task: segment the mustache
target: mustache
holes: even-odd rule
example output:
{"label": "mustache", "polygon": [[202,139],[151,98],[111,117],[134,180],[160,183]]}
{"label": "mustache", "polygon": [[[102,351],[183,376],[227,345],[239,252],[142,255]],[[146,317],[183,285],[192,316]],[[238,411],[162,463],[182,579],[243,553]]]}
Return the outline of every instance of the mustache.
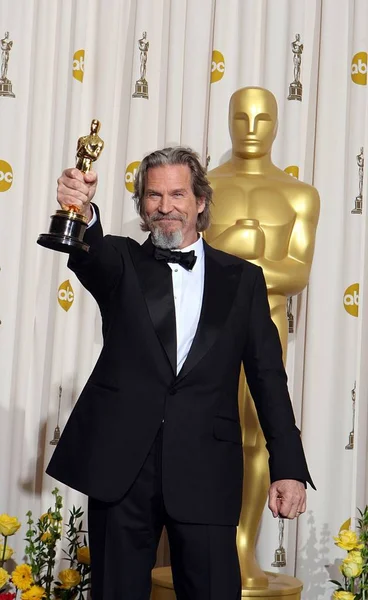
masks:
{"label": "mustache", "polygon": [[163,214],[157,211],[148,216],[146,214],[146,221],[147,223],[151,223],[163,220],[176,220],[180,221],[184,223],[186,222],[186,218],[182,215],[178,213],[173,213]]}

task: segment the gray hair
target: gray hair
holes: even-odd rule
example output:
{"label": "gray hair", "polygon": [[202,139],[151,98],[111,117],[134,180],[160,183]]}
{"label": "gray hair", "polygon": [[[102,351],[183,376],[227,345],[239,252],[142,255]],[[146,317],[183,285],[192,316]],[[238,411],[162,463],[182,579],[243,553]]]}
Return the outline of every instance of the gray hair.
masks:
{"label": "gray hair", "polygon": [[[190,168],[191,176],[192,191],[197,200],[205,198],[205,207],[202,213],[198,214],[196,227],[198,232],[206,230],[210,224],[210,206],[212,202],[212,189],[208,181],[204,167],[201,165],[198,154],[189,148],[178,146],[155,151],[146,156],[141,163],[137,172],[134,183],[134,192],[133,199],[138,213],[142,218],[144,215],[144,202],[146,179],[148,169],[168,165],[186,165]],[[141,228],[145,231],[149,230],[143,221]]]}

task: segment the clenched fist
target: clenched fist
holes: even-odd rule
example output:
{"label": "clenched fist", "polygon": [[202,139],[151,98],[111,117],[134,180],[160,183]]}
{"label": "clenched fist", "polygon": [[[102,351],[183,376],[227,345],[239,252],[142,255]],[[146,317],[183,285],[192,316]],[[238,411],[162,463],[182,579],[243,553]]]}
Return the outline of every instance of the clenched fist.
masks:
{"label": "clenched fist", "polygon": [[57,194],[57,200],[63,210],[73,210],[86,217],[90,221],[92,217],[92,210],[90,204],[95,194],[97,186],[97,173],[92,170],[86,173],[74,168],[64,170],[58,181]]}

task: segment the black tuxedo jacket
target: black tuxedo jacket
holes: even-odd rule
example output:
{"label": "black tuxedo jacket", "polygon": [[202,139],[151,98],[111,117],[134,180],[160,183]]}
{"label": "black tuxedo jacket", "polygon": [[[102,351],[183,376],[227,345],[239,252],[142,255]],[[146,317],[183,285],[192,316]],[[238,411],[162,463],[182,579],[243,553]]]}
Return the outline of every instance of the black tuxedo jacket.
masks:
{"label": "black tuxedo jacket", "polygon": [[163,422],[163,491],[166,510],[177,521],[210,524],[237,525],[240,513],[243,469],[242,439],[238,408],[238,380],[242,361],[267,443],[271,480],[297,479],[311,482],[289,397],[278,332],[270,317],[265,281],[260,267],[214,249],[205,243],[205,277],[203,303],[198,328],[189,353],[181,371],[176,377],[176,328],[171,268],[153,257],[153,246],[149,238],[142,246],[132,239],[114,236],[104,236],[99,221],[86,231],[85,240],[90,246],[90,252],[70,258],[69,266],[95,298],[101,311],[104,343],[99,359],[71,415],[48,467],[48,474],[85,494],[103,501],[115,501],[121,498],[134,481]]}

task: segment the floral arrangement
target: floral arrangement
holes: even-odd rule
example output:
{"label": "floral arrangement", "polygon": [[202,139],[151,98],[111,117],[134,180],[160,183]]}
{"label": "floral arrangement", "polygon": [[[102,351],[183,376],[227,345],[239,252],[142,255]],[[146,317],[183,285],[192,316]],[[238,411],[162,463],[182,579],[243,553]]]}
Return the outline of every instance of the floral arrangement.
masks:
{"label": "floral arrangement", "polygon": [[344,578],[342,583],[334,580],[329,580],[338,587],[333,595],[336,600],[365,600],[368,588],[368,505],[363,512],[359,510],[360,517],[358,520],[358,525],[357,532],[348,529],[342,528],[339,533],[334,539],[337,546],[347,551],[347,556],[341,561],[340,570]]}
{"label": "floral arrangement", "polygon": [[0,587],[0,600],[36,600],[56,598],[62,600],[84,600],[90,587],[90,555],[86,537],[86,533],[83,529],[83,511],[74,507],[69,512],[69,520],[65,527],[64,538],[67,542],[67,549],[63,549],[64,559],[68,562],[68,567],[60,571],[55,578],[54,574],[56,565],[58,544],[62,538],[62,498],[56,488],[53,492],[54,498],[54,508],[50,509],[35,522],[30,511],[27,514],[26,549],[25,547],[26,562],[19,564],[11,571],[8,566],[14,553],[9,544],[9,538],[17,533],[21,525],[17,518],[4,514],[0,515]]}

